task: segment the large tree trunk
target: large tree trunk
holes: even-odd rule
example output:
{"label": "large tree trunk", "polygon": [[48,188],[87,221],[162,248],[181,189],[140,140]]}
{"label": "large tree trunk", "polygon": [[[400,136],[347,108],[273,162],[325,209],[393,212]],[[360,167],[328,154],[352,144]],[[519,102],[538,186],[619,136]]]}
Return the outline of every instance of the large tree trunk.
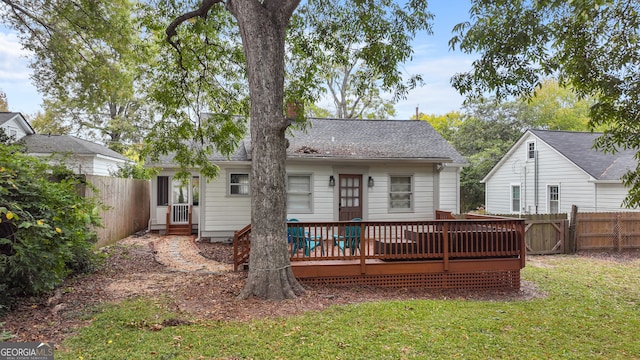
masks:
{"label": "large tree trunk", "polygon": [[285,131],[289,124],[283,115],[284,87],[284,51],[286,28],[292,13],[300,0],[265,1],[251,0],[229,0],[226,5],[238,22],[246,57],[251,103],[251,118],[250,122],[252,166],[251,177],[251,215],[252,229],[248,279],[239,297],[244,298],[252,296],[268,299],[278,299],[293,298],[305,291],[295,278],[291,269],[287,244],[286,227],[286,202],[285,179],[286,144]]}

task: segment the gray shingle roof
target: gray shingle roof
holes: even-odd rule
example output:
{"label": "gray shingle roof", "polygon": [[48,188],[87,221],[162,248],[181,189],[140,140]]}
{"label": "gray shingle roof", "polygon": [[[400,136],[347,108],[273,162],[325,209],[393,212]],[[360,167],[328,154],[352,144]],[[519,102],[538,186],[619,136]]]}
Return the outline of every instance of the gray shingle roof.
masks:
{"label": "gray shingle roof", "polygon": [[311,157],[353,159],[444,159],[457,163],[466,163],[463,157],[425,121],[403,120],[358,120],[336,119],[310,119],[310,127],[307,132],[296,131],[290,141],[290,145],[287,151],[289,157],[307,158]]}
{"label": "gray shingle roof", "polygon": [[27,147],[29,153],[46,153],[44,154],[55,153],[64,154],[69,153],[77,155],[93,155],[98,154],[117,159],[128,161],[128,158],[104,146],[92,142],[67,135],[43,135],[35,134],[26,136],[22,139]]}
{"label": "gray shingle roof", "polygon": [[0,125],[1,125],[12,119],[17,115],[20,113],[4,112],[0,112]]}
{"label": "gray shingle roof", "polygon": [[636,167],[636,162],[634,158],[635,150],[623,150],[619,151],[614,154],[604,153],[592,147],[596,138],[602,135],[602,133],[559,131],[535,130],[530,130],[530,132],[558,151],[576,165],[597,180],[618,180],[628,171]]}
{"label": "gray shingle roof", "polygon": [[[466,164],[466,160],[443,138],[426,121],[402,120],[359,120],[337,119],[322,119],[310,118],[306,131],[294,130],[293,135],[287,134],[290,143],[287,152],[288,158],[309,159],[327,158],[356,160],[385,159],[438,161],[451,162],[457,164]],[[217,153],[209,157],[213,161],[222,161],[227,160],[246,161],[250,160],[250,139],[247,135],[236,151],[229,159]],[[149,165],[167,165],[172,164],[172,155],[160,157],[158,164]]]}

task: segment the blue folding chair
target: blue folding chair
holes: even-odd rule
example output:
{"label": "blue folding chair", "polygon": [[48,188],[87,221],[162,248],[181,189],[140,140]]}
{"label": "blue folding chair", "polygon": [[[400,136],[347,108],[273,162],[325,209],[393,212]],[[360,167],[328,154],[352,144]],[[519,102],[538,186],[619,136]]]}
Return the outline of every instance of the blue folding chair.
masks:
{"label": "blue folding chair", "polygon": [[324,256],[324,250],[321,243],[320,236],[311,236],[305,231],[303,226],[294,226],[289,228],[290,230],[292,246],[292,257],[298,249],[303,249],[305,256],[309,256],[311,250],[318,246],[321,246],[321,252]]}
{"label": "blue folding chair", "polygon": [[[338,246],[345,256],[345,249],[349,248],[352,254],[359,250],[361,239],[361,227],[358,223],[358,225],[350,225],[345,227],[345,231],[344,235],[334,235],[334,245]],[[355,218],[350,221],[358,222],[362,220],[359,218]]]}

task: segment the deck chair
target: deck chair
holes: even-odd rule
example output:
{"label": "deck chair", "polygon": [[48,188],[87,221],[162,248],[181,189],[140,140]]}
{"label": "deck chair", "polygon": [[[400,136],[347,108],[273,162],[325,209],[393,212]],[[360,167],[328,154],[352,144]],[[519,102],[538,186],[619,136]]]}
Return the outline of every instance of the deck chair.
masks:
{"label": "deck chair", "polygon": [[[345,256],[345,249],[349,248],[352,254],[359,250],[361,238],[361,227],[358,223],[358,225],[350,225],[345,227],[345,231],[344,235],[334,235],[334,245],[338,246]],[[350,221],[356,222],[361,221],[361,218],[355,218]]]}
{"label": "deck chair", "polygon": [[320,236],[311,236],[305,231],[303,226],[295,226],[290,228],[290,233],[292,245],[292,257],[298,249],[303,249],[305,256],[309,256],[311,250],[318,246],[321,246],[321,252],[324,256],[324,250],[321,243]]}
{"label": "deck chair", "polygon": [[[290,243],[292,242],[291,237],[291,231],[289,227],[287,227],[287,242]],[[285,221],[290,222],[299,222],[299,220],[295,218],[291,218],[293,219],[288,219]]]}

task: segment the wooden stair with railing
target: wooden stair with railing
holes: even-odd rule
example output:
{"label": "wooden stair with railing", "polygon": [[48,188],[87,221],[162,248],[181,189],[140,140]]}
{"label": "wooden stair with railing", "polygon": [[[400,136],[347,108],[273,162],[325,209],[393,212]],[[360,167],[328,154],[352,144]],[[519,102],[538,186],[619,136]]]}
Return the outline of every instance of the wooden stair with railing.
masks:
{"label": "wooden stair with railing", "polygon": [[166,235],[177,235],[188,236],[192,234],[192,206],[188,205],[188,216],[187,214],[188,221],[184,223],[176,223],[171,220],[175,217],[171,212],[173,207],[171,205],[167,207],[166,218]]}

